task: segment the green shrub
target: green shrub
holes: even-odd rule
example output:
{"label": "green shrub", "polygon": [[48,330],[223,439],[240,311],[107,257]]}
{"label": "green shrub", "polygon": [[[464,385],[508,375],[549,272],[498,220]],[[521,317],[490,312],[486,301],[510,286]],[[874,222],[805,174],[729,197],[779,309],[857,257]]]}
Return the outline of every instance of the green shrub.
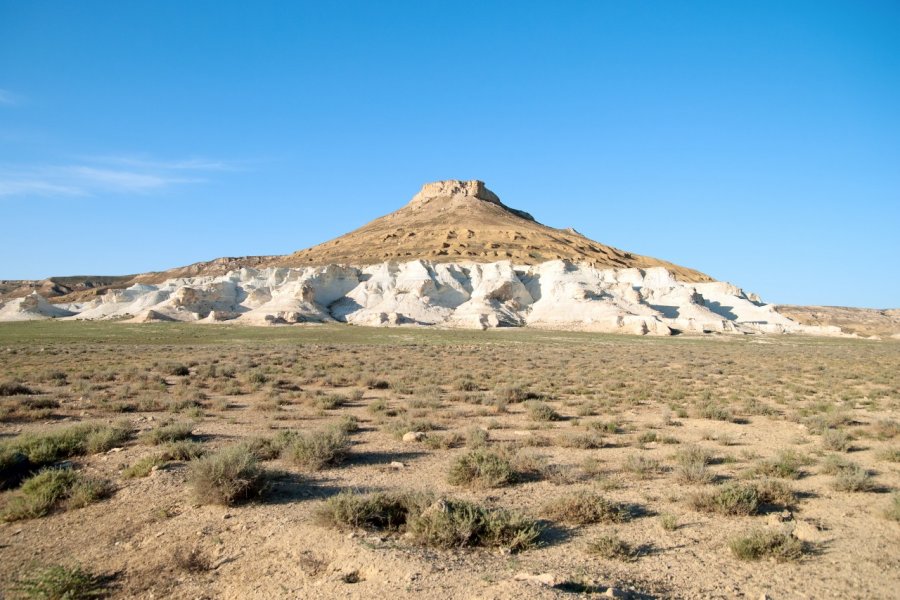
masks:
{"label": "green shrub", "polygon": [[184,439],[171,442],[162,450],[160,457],[163,461],[190,461],[195,460],[203,456],[206,451],[202,443],[193,440]]}
{"label": "green shrub", "polygon": [[598,449],[604,447],[603,437],[598,432],[587,432],[583,433],[569,434],[562,437],[559,442],[561,446],[569,448],[586,449]]}
{"label": "green shrub", "polygon": [[292,437],[284,452],[295,464],[311,470],[319,470],[340,464],[349,452],[350,442],[348,435],[339,429],[330,428],[325,430],[312,432],[300,433]]}
{"label": "green shrub", "polygon": [[534,546],[541,533],[541,527],[535,522],[519,513],[497,508],[486,508],[469,502],[456,500],[440,500],[427,508],[408,522],[407,529],[413,540],[422,545],[446,549],[473,546],[505,548],[513,552],[524,550]]}
{"label": "green shrub", "polygon": [[417,515],[433,502],[433,497],[427,494],[391,493],[393,494],[380,493],[361,495],[350,492],[343,492],[328,499],[318,514],[319,519],[326,524],[340,528],[347,527],[383,531],[399,531],[407,522],[411,514]]}
{"label": "green shrub", "polygon": [[147,432],[142,436],[145,442],[154,445],[160,445],[190,438],[193,434],[194,424],[190,422],[177,422],[168,424],[161,425]]}
{"label": "green shrub", "polygon": [[892,495],[891,501],[889,506],[885,512],[885,517],[891,520],[900,522],[900,494],[896,493]]}
{"label": "green shrub", "polygon": [[165,464],[166,460],[161,456],[157,454],[153,454],[144,457],[132,464],[126,467],[122,472],[122,476],[126,478],[139,478],[148,476],[152,472],[153,468]]}
{"label": "green shrub", "polygon": [[691,505],[697,510],[731,516],[745,516],[757,513],[760,503],[759,494],[755,486],[727,483],[712,491],[695,494],[691,499]]}
{"label": "green shrub", "polygon": [[823,464],[823,473],[833,475],[832,488],[838,491],[849,492],[867,492],[874,491],[877,487],[870,471],[853,462],[836,455],[828,455]]}
{"label": "green shrub", "polygon": [[701,418],[730,422],[734,420],[733,414],[731,412],[728,408],[720,404],[713,402],[709,402],[697,408],[697,416]]}
{"label": "green shrub", "polygon": [[712,461],[713,457],[710,452],[698,446],[687,446],[674,455],[677,466],[676,471],[677,478],[682,482],[695,484],[702,483],[709,483],[714,480],[714,475],[708,468]]}
{"label": "green shrub", "polygon": [[604,559],[629,560],[633,559],[636,555],[636,551],[628,544],[614,535],[604,535],[591,540],[587,545],[587,551],[591,554],[596,555]]}
{"label": "green shrub", "polygon": [[113,426],[90,424],[79,424],[52,432],[43,434],[27,433],[0,444],[0,489],[17,485],[25,476],[44,466],[75,456],[105,451],[126,441],[131,435],[130,425],[118,424]]}
{"label": "green shrub", "polygon": [[79,567],[66,567],[59,565],[53,565],[36,569],[17,581],[13,587],[14,591],[26,598],[46,600],[80,600],[107,596],[106,583],[106,578],[94,574]]}
{"label": "green shrub", "polygon": [[265,473],[258,463],[256,458],[248,448],[242,445],[236,445],[221,450],[192,462],[188,480],[198,501],[205,504],[217,504],[230,505],[257,497],[264,491],[266,480]]}
{"label": "green shrub", "polygon": [[543,402],[535,400],[530,400],[525,403],[526,410],[528,411],[529,416],[532,420],[546,422],[559,420],[560,416],[551,406]]}
{"label": "green shrub", "polygon": [[797,496],[787,486],[780,482],[768,480],[762,482],[751,484],[725,483],[712,490],[693,495],[690,499],[690,503],[696,510],[729,516],[745,516],[758,514],[764,506],[789,507],[793,505]]}
{"label": "green shrub", "polygon": [[759,560],[763,558],[772,558],[780,562],[799,560],[808,549],[803,542],[792,536],[782,532],[757,529],[746,535],[730,540],[729,547],[734,555],[741,560]]}
{"label": "green shrub", "polygon": [[643,479],[648,478],[662,470],[659,461],[636,454],[629,455],[622,467],[624,471],[631,473]]}
{"label": "green shrub", "polygon": [[339,394],[329,394],[327,395],[317,396],[314,401],[314,405],[321,410],[330,410],[342,407],[347,404],[348,398]]}
{"label": "green shrub", "polygon": [[166,374],[174,376],[187,376],[191,373],[187,366],[180,363],[171,363],[164,365],[163,370]]}
{"label": "green shrub", "polygon": [[783,478],[796,479],[804,475],[800,467],[811,464],[811,460],[795,450],[789,449],[780,451],[774,458],[766,461],[762,461],[756,465],[750,470],[749,475],[753,476],[758,475]]}
{"label": "green shrub", "polygon": [[31,395],[36,393],[34,390],[18,382],[10,381],[3,382],[0,382],[0,396]]}
{"label": "green shrub", "polygon": [[823,432],[821,442],[823,448],[827,450],[846,452],[851,448],[851,436],[843,430],[839,429],[828,429]]}
{"label": "green shrub", "polygon": [[[518,386],[504,386],[494,391],[495,398],[504,403],[516,403],[524,401],[535,396],[527,391],[523,388]],[[469,391],[474,391],[478,389],[476,385],[472,390],[466,390]]]}
{"label": "green shrub", "polygon": [[476,546],[505,548],[511,551],[520,551],[534,546],[541,532],[539,524],[517,513],[500,509],[489,509],[464,501],[445,499],[435,501],[431,494],[405,493],[360,495],[345,492],[329,499],[319,512],[320,520],[334,527],[359,527],[371,530],[395,532],[405,531],[412,541],[421,545],[442,548]]}
{"label": "green shrub", "polygon": [[508,458],[496,452],[478,448],[456,459],[451,466],[448,478],[448,482],[453,485],[481,488],[491,488],[504,486],[515,482],[516,474]]}
{"label": "green shrub", "polygon": [[24,481],[20,489],[12,495],[2,514],[3,521],[12,521],[42,517],[57,509],[80,508],[109,496],[112,492],[111,484],[103,480],[85,476],[70,469],[45,469]]}

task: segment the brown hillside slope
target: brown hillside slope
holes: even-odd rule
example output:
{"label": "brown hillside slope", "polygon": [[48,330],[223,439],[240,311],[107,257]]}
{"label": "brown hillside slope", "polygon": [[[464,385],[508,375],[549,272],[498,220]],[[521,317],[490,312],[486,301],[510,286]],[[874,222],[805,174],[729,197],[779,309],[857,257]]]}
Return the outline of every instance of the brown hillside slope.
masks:
{"label": "brown hillside slope", "polygon": [[514,264],[529,265],[556,259],[563,259],[591,264],[598,267],[623,268],[632,267],[643,268],[662,266],[672,271],[678,279],[685,281],[712,281],[710,277],[698,271],[653,258],[633,254],[590,240],[572,229],[560,230],[538,223],[528,213],[507,207],[480,181],[447,180],[428,184],[404,207],[341,237],[272,261],[272,265],[295,267],[330,264],[373,264],[390,261],[427,260],[434,262],[491,262],[510,259]]}
{"label": "brown hillside slope", "polygon": [[802,324],[811,325],[837,326],[847,333],[855,333],[865,336],[871,336],[876,335],[885,337],[900,336],[900,309],[878,309],[820,306],[802,306],[780,305],[775,308],[780,313]]}
{"label": "brown hillside slope", "polygon": [[0,282],[0,298],[23,296],[35,291],[57,303],[81,301],[117,288],[124,288],[136,283],[157,284],[169,279],[200,276],[216,276],[245,267],[253,268],[323,266],[329,264],[369,265],[384,262],[402,262],[420,259],[436,262],[491,262],[509,260],[518,265],[530,265],[557,259],[586,263],[603,268],[646,268],[660,266],[667,268],[680,280],[690,282],[713,281],[710,277],[698,271],[653,258],[634,254],[590,240],[573,229],[557,229],[540,224],[528,213],[508,207],[480,181],[448,180],[426,184],[406,206],[338,238],[286,256],[225,257],[159,272],[151,272],[133,276],[81,278],[53,278],[41,281]]}

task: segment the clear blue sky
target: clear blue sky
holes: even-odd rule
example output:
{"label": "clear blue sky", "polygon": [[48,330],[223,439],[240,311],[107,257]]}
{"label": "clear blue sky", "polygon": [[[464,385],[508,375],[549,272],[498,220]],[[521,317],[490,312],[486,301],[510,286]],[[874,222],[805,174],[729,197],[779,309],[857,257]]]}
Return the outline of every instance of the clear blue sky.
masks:
{"label": "clear blue sky", "polygon": [[769,302],[900,307],[900,2],[789,2],[368,2],[0,1],[0,279],[73,274],[120,274],[164,269],[221,256],[288,253],[334,237],[405,204],[424,182],[447,178],[483,179],[504,201],[555,227],[573,226],[597,241],[690,266],[759,293]]}

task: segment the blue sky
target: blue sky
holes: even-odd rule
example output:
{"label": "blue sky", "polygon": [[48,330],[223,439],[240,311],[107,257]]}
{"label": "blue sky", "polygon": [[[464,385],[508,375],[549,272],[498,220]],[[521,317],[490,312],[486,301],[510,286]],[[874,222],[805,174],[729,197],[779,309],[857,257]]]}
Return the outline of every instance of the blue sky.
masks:
{"label": "blue sky", "polygon": [[340,235],[405,204],[424,182],[447,178],[482,179],[506,202],[555,227],[572,226],[597,241],[690,266],[759,293],[769,302],[900,307],[900,7],[897,2],[339,2],[0,2],[0,278],[40,278],[52,275],[129,273],[164,269],[222,256],[288,253]]}

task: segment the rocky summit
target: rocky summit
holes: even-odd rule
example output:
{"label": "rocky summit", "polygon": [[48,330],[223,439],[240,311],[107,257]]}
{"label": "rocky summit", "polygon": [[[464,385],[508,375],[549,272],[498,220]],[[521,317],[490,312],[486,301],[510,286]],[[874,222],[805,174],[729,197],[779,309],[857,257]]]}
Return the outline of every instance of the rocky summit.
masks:
{"label": "rocky summit", "polygon": [[[449,180],[426,184],[406,206],[338,238],[288,256],[225,258],[159,273],[149,273],[126,278],[106,278],[101,285],[82,279],[68,287],[52,282],[18,282],[0,308],[0,321],[52,318],[219,322],[230,321],[255,325],[337,322],[381,326],[436,326],[474,328],[510,326],[663,335],[683,332],[840,334],[840,328],[823,325],[803,325],[732,284],[716,281],[703,273],[654,258],[637,255],[590,240],[572,229],[558,230],[538,223],[528,212],[508,207],[480,181]],[[48,300],[40,292],[59,289],[65,292]]]}

